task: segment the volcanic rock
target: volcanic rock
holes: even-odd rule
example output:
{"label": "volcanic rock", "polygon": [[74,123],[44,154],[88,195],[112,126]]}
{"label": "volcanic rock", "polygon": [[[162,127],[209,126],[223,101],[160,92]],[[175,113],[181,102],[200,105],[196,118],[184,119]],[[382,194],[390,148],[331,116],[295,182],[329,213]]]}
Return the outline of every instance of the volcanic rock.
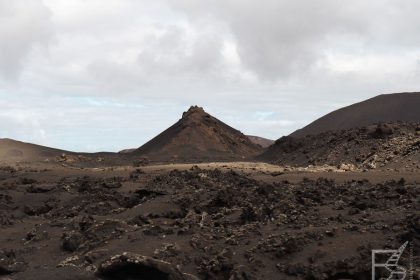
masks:
{"label": "volcanic rock", "polygon": [[371,169],[402,168],[417,171],[420,161],[420,138],[416,133],[416,129],[420,123],[395,122],[395,123],[376,124],[360,128],[356,128],[338,131],[329,131],[314,135],[309,135],[302,138],[296,138],[288,136],[279,139],[262,154],[256,159],[275,163],[299,166],[318,165],[316,166],[326,165],[335,166],[342,171],[353,171]]}

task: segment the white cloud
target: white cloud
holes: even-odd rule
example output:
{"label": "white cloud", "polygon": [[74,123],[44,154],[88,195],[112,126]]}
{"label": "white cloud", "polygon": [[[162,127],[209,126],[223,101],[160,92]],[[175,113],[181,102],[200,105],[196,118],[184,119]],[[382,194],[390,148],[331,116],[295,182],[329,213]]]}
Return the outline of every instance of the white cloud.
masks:
{"label": "white cloud", "polygon": [[44,46],[48,44],[51,39],[53,32],[53,27],[50,20],[51,15],[49,10],[41,1],[37,0],[30,1],[20,0],[9,1],[5,0],[0,0],[0,80],[16,79],[20,71],[33,48],[37,46]]}

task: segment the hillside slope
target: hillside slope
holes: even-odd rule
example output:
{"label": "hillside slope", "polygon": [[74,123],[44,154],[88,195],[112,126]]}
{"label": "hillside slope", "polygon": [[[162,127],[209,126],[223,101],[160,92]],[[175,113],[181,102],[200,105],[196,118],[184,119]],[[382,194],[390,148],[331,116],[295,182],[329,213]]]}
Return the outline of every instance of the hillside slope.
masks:
{"label": "hillside slope", "polygon": [[362,102],[351,105],[332,112],[318,119],[301,129],[297,130],[288,136],[297,138],[309,135],[314,135],[322,132],[345,129],[356,128],[365,126],[380,122],[384,123],[400,121],[415,122],[420,122],[420,93],[400,93],[380,95]]}
{"label": "hillside slope", "polygon": [[355,167],[363,169],[390,168],[401,168],[417,170],[420,169],[420,123],[397,122],[395,123],[371,125],[366,127],[349,129],[345,130],[324,132],[316,135],[311,135],[301,138],[283,137],[278,140],[261,155],[256,159],[284,165],[306,166],[311,165],[333,165],[350,164]]}
{"label": "hillside slope", "polygon": [[0,139],[0,161],[5,162],[33,162],[50,160],[63,154],[68,154],[69,152],[62,150],[38,145],[14,140],[10,139]]}

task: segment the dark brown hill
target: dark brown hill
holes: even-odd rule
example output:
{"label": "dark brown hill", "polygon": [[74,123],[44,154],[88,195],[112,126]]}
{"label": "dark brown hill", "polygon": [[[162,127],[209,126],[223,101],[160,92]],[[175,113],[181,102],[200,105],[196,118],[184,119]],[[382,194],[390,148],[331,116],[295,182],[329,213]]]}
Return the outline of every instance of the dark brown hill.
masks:
{"label": "dark brown hill", "polygon": [[92,167],[116,165],[123,165],[131,163],[131,159],[115,153],[106,152],[92,153],[79,153],[33,144],[5,138],[6,139],[0,139],[0,164],[5,163],[5,164],[28,163],[47,163],[72,166],[77,167]]}
{"label": "dark brown hill", "polygon": [[166,162],[170,161],[181,162],[214,161],[223,161],[240,160],[252,157],[261,152],[262,148],[258,145],[252,143],[250,139],[239,131],[229,126],[205,112],[201,107],[193,106],[186,112],[184,112],[180,120],[157,136],[133,152],[132,154],[147,157],[150,161],[161,162]]}
{"label": "dark brown hill", "polygon": [[45,161],[57,157],[61,156],[63,154],[68,154],[69,152],[62,150],[47,147],[28,143],[23,142],[10,139],[0,139],[0,161],[7,162],[36,162]]}
{"label": "dark brown hill", "polygon": [[420,169],[420,123],[397,122],[395,123],[371,125],[366,127],[349,129],[345,130],[324,132],[316,135],[310,135],[301,138],[283,137],[276,141],[274,145],[270,146],[262,155],[258,156],[258,160],[266,161],[284,165],[304,166],[313,165],[328,165],[339,166],[342,164],[351,164],[355,167],[362,169],[391,168],[404,168],[413,169],[416,171]]}
{"label": "dark brown hill", "polygon": [[[259,145],[263,148],[266,148],[273,144],[276,141],[269,139],[268,139],[261,137],[258,136],[246,135],[253,143]],[[135,148],[130,148],[128,149],[124,149],[118,152],[120,154],[129,154],[136,150]]]}
{"label": "dark brown hill", "polygon": [[296,138],[308,135],[314,135],[322,132],[329,131],[362,127],[380,122],[384,123],[400,121],[415,122],[420,121],[420,93],[396,93],[392,94],[380,95],[362,102],[351,105],[332,112],[316,120],[303,128],[296,131],[289,135]]}

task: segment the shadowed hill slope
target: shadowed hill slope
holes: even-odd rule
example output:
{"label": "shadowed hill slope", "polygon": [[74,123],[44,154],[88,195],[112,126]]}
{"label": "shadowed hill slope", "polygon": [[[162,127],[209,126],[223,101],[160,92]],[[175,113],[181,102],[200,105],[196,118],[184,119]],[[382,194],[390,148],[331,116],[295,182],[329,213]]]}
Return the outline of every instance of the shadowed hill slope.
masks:
{"label": "shadowed hill slope", "polygon": [[351,105],[332,112],[318,119],[301,129],[297,130],[288,136],[297,138],[309,135],[314,135],[322,132],[361,127],[381,122],[383,123],[401,121],[412,122],[416,122],[420,121],[420,93],[398,93],[390,94],[380,95],[362,102]]}
{"label": "shadowed hill slope", "polygon": [[174,161],[185,162],[208,161],[219,161],[240,160],[252,157],[260,153],[262,149],[259,145],[252,143],[250,139],[239,131],[229,126],[205,112],[201,107],[193,106],[187,111],[183,113],[182,118],[176,123],[148,142],[133,152],[132,154],[146,157],[151,161]]}

